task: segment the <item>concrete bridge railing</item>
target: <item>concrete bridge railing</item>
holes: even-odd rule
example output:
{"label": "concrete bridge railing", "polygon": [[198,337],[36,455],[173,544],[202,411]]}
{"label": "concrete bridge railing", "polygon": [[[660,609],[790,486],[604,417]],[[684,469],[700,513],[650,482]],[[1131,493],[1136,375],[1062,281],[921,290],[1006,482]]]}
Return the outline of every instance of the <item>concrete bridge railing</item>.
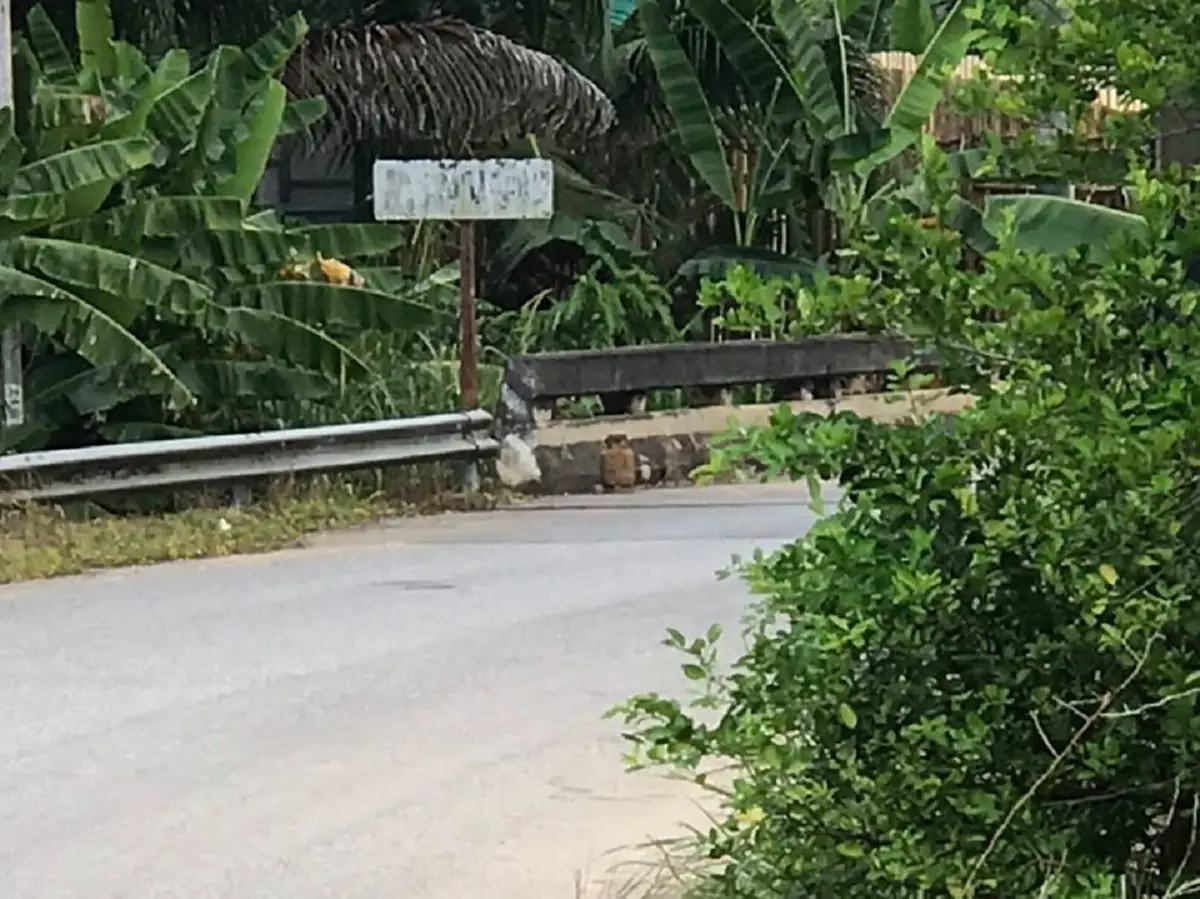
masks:
{"label": "concrete bridge railing", "polygon": [[[908,392],[898,399],[888,386],[896,362],[904,362],[911,371],[936,373],[936,359],[894,339],[849,334],[796,341],[737,341],[725,343],[651,346],[518,357],[509,363],[497,414],[501,475],[510,484],[537,493],[582,493],[616,487],[605,473],[606,446],[628,444],[633,450],[636,484],[688,484],[690,472],[707,460],[710,440],[731,426],[764,424],[782,401],[798,412],[825,414],[846,411],[881,421],[898,421],[931,413],[955,413],[971,403],[971,396],[939,388]],[[561,400],[598,396],[605,414],[583,419],[557,418],[555,410]],[[650,392],[679,388],[691,398],[690,407],[646,412],[645,399]],[[734,404],[734,391],[747,386],[766,386],[776,401],[768,403]]]}

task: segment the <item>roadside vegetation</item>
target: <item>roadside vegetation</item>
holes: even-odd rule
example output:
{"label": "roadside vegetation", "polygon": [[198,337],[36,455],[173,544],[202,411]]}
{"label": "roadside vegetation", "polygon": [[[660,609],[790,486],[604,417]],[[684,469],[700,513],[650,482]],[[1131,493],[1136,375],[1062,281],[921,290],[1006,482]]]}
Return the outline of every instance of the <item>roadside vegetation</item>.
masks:
{"label": "roadside vegetation", "polygon": [[[768,427],[728,435],[709,465],[712,474],[738,468],[810,482],[835,477],[845,496],[812,530],[778,552],[757,554],[734,565],[756,596],[746,620],[744,652],[729,661],[716,659],[717,629],[696,637],[671,631],[665,643],[683,655],[690,696],[635,695],[612,712],[626,724],[634,766],[659,767],[709,788],[719,820],[689,842],[706,858],[678,894],[697,897],[843,896],[902,897],[1179,897],[1200,892],[1200,650],[1200,576],[1198,494],[1200,286],[1188,273],[1199,249],[1200,185],[1191,172],[1153,170],[1153,120],[1178,103],[1194,109],[1197,74],[1189,45],[1200,37],[1191,8],[1084,0],[1065,9],[1006,3],[973,7],[962,45],[1022,79],[969,90],[1030,123],[1017,134],[962,151],[919,136],[912,169],[885,192],[865,190],[858,171],[842,186],[867,202],[841,221],[846,242],[834,271],[812,292],[814,307],[909,338],[937,352],[948,380],[973,391],[977,402],[954,418],[886,428],[847,414],[828,419],[780,411]],[[971,202],[972,178],[982,171],[1094,192],[1124,188],[1118,209],[1060,195]],[[1088,141],[1087,104],[1104,85],[1140,102]],[[746,283],[754,302],[737,310],[745,327],[773,328],[780,318]],[[1034,129],[1056,114],[1057,129]]]}
{"label": "roadside vegetation", "polygon": [[0,530],[0,584],[132,565],[268,551],[297,545],[302,538],[314,532],[370,522],[391,514],[403,514],[405,507],[374,497],[361,498],[328,489],[307,495],[282,497],[243,508],[230,508],[227,503],[197,504],[178,512],[156,515],[84,514],[72,519],[59,510],[37,507],[11,514]]}
{"label": "roadside vegetation", "polygon": [[485,480],[480,490],[466,495],[459,490],[459,472],[451,466],[430,466],[426,469],[353,476],[317,476],[278,480],[254,490],[246,502],[234,505],[229,490],[197,490],[156,498],[152,504],[141,498],[120,504],[75,503],[61,507],[38,504],[0,513],[0,584],[145,564],[265,552],[304,545],[306,539],[328,531],[349,529],[413,516],[485,510],[510,502],[510,496],[501,486]]}
{"label": "roadside vegetation", "polygon": [[[728,436],[708,469],[841,481],[845,498],[795,544],[734,565],[754,592],[743,654],[724,667],[714,654],[719,633],[669,635],[693,697],[636,696],[620,706],[636,765],[661,766],[711,791],[720,816],[685,844],[676,893],[700,899],[849,895],[962,899],[1177,897],[1200,891],[1200,652],[1196,445],[1200,440],[1196,259],[1200,193],[1191,173],[1155,167],[1153,137],[1171,115],[1197,108],[1199,20],[1187,2],[918,0],[443,3],[461,22],[432,21],[423,2],[108,3],[21,7],[16,110],[0,119],[0,324],[23,327],[31,423],[0,437],[0,452],[341,421],[456,409],[455,269],[443,227],[298,222],[254,202],[274,147],[306,141],[446,156],[544,152],[557,161],[559,209],[549,222],[488,226],[481,324],[485,404],[493,403],[503,361],[512,353],[739,336],[779,337],[861,331],[898,335],[939,353],[942,382],[973,391],[977,403],[954,418],[885,428],[847,415],[813,420],[781,410],[769,427]],[[224,507],[67,510],[12,516],[0,531],[0,581],[115,564],[273,548],[312,531],[409,511],[442,492],[427,479],[395,489],[374,475],[282,490],[240,512]],[[462,117],[490,95],[528,97],[510,120]],[[907,52],[917,63],[897,88],[874,53]],[[347,102],[367,93],[355,77],[388,85],[376,105]],[[950,72],[971,58],[991,73],[951,80]],[[418,48],[435,48],[436,65],[413,68]],[[938,130],[948,119],[975,124],[949,137]]]}

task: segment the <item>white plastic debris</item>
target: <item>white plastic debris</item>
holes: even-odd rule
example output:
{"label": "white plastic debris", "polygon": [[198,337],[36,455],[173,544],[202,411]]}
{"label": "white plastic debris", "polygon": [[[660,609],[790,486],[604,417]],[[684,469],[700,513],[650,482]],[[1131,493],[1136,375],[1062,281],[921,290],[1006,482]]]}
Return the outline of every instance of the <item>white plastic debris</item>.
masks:
{"label": "white plastic debris", "polygon": [[516,488],[540,480],[542,475],[533,450],[527,443],[514,434],[508,434],[501,440],[497,466],[497,473],[503,485],[509,488]]}

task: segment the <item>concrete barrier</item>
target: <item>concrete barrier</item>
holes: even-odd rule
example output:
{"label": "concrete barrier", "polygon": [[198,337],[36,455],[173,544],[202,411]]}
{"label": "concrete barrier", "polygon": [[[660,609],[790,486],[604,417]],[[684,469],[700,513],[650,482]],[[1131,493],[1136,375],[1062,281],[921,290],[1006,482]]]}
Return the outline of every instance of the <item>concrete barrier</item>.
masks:
{"label": "concrete barrier", "polygon": [[[715,406],[578,420],[561,420],[542,423],[521,437],[532,445],[541,479],[525,488],[528,492],[546,494],[587,493],[605,489],[601,476],[601,457],[607,437],[624,434],[636,453],[639,485],[682,485],[690,482],[690,472],[707,460],[710,440],[730,427],[765,425],[779,404],[735,406]],[[895,423],[936,413],[953,414],[972,404],[974,397],[941,389],[891,394],[857,394],[829,400],[794,401],[787,404],[796,412],[828,415],[847,411],[880,422]]]}

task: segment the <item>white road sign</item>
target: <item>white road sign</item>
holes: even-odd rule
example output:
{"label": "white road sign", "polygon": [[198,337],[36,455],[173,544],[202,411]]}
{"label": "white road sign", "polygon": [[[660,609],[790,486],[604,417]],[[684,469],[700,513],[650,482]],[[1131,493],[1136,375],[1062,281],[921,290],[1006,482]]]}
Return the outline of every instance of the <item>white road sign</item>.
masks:
{"label": "white road sign", "polygon": [[510,220],[551,218],[553,211],[553,163],[546,159],[451,160],[377,160],[373,172],[373,202],[375,219],[382,221],[417,220]]}

